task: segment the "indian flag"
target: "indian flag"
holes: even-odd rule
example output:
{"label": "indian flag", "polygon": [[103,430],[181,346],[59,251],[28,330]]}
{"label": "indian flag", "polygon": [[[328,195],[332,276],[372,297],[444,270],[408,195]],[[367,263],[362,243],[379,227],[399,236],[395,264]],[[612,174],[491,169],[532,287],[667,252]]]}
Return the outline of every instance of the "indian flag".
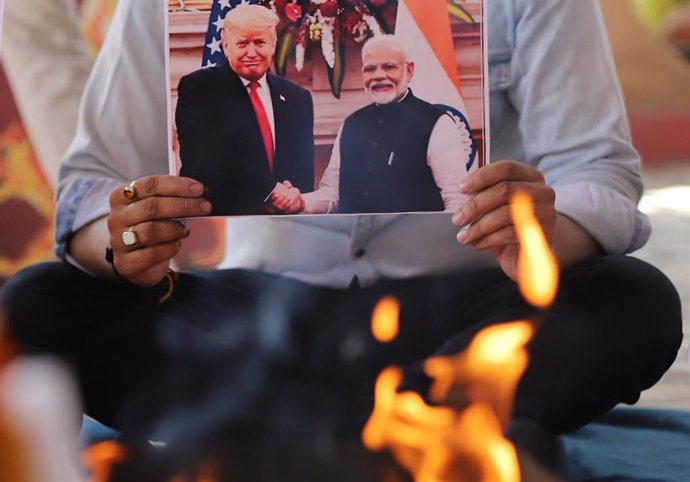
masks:
{"label": "indian flag", "polygon": [[[467,122],[467,112],[462,94],[457,67],[447,0],[399,0],[397,14],[395,35],[406,48],[416,68],[410,86],[416,96],[426,101],[444,108],[455,117],[461,127],[467,127],[469,137],[469,126]],[[473,154],[467,163],[468,170],[472,165],[476,156],[473,149]]]}
{"label": "indian flag", "polygon": [[462,112],[466,112],[459,81],[447,2],[446,0],[399,0],[398,5],[395,34],[406,47],[415,65],[415,74],[410,86],[418,97],[435,104],[447,104]]}

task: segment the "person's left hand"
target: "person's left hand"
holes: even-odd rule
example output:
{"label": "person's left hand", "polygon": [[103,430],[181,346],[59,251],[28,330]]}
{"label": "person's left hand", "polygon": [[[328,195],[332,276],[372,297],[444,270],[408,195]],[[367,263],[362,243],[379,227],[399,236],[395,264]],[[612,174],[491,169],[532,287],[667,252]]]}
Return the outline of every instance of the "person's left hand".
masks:
{"label": "person's left hand", "polygon": [[470,174],[460,187],[461,192],[472,196],[452,218],[454,224],[462,228],[457,235],[458,243],[474,247],[478,250],[489,250],[498,261],[504,272],[513,279],[517,279],[517,268],[519,249],[518,241],[510,211],[510,202],[514,193],[519,190],[526,192],[533,201],[535,215],[540,223],[548,243],[553,243],[556,228],[557,214],[555,207],[555,191],[546,184],[542,173],[532,166],[514,161],[502,161],[482,167]]}
{"label": "person's left hand", "polygon": [[272,193],[267,208],[270,213],[296,214],[301,212],[304,208],[304,201],[299,189],[295,187],[287,180],[286,180],[281,183],[278,183]]}

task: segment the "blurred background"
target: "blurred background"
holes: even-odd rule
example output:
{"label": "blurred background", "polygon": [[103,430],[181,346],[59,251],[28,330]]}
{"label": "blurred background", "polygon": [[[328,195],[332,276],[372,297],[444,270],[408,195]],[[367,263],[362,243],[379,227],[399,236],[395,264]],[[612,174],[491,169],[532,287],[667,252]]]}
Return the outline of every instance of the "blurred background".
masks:
{"label": "blurred background", "polygon": [[[59,159],[74,134],[79,98],[95,55],[105,35],[117,0],[5,0],[0,78],[0,284],[24,265],[52,258],[52,235],[53,197]],[[690,0],[601,0],[630,118],[634,142],[641,154],[647,191],[641,207],[651,216],[654,230],[650,243],[635,255],[654,263],[672,279],[684,300],[685,332],[689,332],[690,276],[690,100]],[[677,363],[658,386],[646,393],[641,402],[646,405],[690,409],[690,380],[687,373],[687,335]],[[187,6],[204,8],[211,0],[187,0]],[[185,3],[170,0],[171,7]]]}
{"label": "blurred background", "polygon": [[53,237],[52,220],[54,207],[53,198],[59,160],[74,135],[80,97],[97,50],[103,40],[116,0],[4,0],[5,7],[0,58],[0,283],[24,266],[53,257],[52,250]]}

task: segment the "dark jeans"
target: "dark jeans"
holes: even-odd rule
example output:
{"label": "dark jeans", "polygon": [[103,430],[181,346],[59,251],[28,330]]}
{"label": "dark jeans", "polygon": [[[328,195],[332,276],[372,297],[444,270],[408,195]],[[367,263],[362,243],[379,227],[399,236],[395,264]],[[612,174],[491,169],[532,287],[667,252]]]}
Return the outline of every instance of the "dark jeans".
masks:
{"label": "dark jeans", "polygon": [[[530,362],[518,388],[513,417],[532,419],[554,434],[576,429],[621,402],[636,403],[641,391],[653,385],[673,362],[682,338],[679,296],[669,280],[655,268],[632,257],[604,256],[573,267],[563,273],[556,302],[542,313],[524,303],[515,284],[497,268],[462,272],[426,278],[383,281],[371,287],[340,290],[320,288],[270,274],[241,270],[183,273],[171,300],[162,306],[156,304],[162,288],[141,289],[128,284],[95,279],[59,262],[30,267],[9,280],[2,293],[12,335],[27,350],[47,351],[67,360],[74,368],[82,387],[86,412],[107,424],[171,440],[197,431],[231,427],[236,432],[291,436],[317,429],[337,433],[347,422],[359,428],[371,409],[373,380],[383,367],[395,363],[406,367],[405,387],[425,391],[427,383],[420,364],[429,355],[460,352],[481,328],[500,322],[531,318],[540,326],[529,346]],[[375,302],[388,293],[401,299],[401,333],[395,342],[384,346],[373,340],[368,327]]]}

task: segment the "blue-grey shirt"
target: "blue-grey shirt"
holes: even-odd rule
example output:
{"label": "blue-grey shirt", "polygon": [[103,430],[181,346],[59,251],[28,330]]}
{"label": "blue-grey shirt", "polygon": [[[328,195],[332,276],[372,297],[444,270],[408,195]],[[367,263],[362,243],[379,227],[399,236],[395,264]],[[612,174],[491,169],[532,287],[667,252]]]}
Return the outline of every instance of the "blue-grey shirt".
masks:
{"label": "blue-grey shirt", "polygon": [[[597,0],[497,0],[487,2],[491,133],[491,160],[513,159],[538,167],[556,192],[556,209],[582,226],[608,253],[628,253],[642,246],[650,236],[649,220],[636,207],[642,191],[639,156],[632,146],[625,109]],[[77,133],[60,170],[57,219],[57,254],[64,256],[70,235],[88,223],[108,213],[108,195],[118,185],[148,174],[168,173],[168,142],[164,37],[164,3],[153,0],[120,0],[113,22],[86,89]],[[227,221],[228,246],[222,267],[242,267],[271,271],[326,286],[346,287],[355,275],[365,285],[380,279],[434,274],[494,262],[488,256],[457,244],[456,231],[447,214],[404,214],[379,216],[345,216],[280,218],[235,218]]]}

